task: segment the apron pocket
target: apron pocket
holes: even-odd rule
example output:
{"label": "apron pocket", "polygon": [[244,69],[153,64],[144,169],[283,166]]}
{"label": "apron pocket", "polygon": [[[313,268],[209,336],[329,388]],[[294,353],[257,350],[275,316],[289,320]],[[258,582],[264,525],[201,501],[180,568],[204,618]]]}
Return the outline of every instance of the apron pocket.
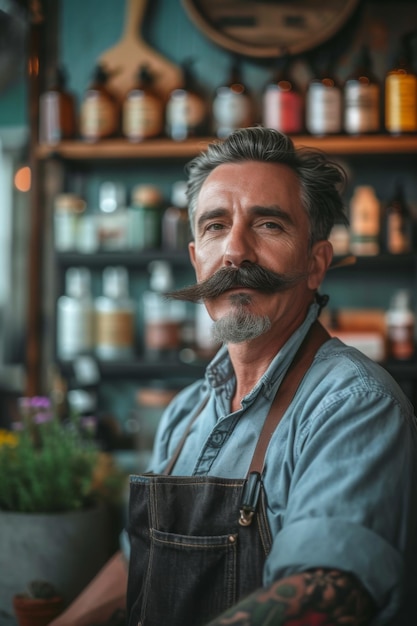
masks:
{"label": "apron pocket", "polygon": [[[189,536],[163,532],[150,528],[150,549],[148,569],[145,576],[141,625],[146,626],[160,626],[165,623],[174,626],[195,626],[206,623],[212,618],[220,614],[237,601],[237,534],[214,536]],[[151,620],[146,620],[146,607],[148,603],[153,607]]]}

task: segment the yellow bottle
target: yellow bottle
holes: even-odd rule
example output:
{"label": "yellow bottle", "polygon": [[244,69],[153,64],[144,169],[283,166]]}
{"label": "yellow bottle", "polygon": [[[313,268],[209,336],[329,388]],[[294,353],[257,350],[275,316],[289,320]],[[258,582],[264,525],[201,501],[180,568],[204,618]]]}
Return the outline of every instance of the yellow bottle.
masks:
{"label": "yellow bottle", "polygon": [[395,135],[417,131],[417,76],[411,66],[410,35],[405,35],[402,40],[400,51],[397,61],[394,66],[387,74],[385,81],[385,127],[388,132]]}

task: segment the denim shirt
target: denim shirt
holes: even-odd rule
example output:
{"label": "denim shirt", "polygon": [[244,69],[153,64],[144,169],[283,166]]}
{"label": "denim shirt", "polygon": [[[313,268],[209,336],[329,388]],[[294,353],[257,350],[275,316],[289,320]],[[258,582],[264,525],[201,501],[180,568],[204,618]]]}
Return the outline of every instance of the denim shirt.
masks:
{"label": "denim shirt", "polygon": [[[411,571],[417,558],[417,430],[412,406],[397,384],[385,370],[358,351],[333,338],[321,347],[272,437],[267,451],[263,480],[268,506],[268,518],[273,538],[273,545],[264,568],[264,586],[280,578],[314,567],[335,568],[354,573],[371,594],[379,611],[374,624],[389,624],[403,602],[404,587],[415,585],[416,573]],[[181,391],[164,413],[158,429],[150,471],[161,473],[172,455],[196,407],[209,393],[209,400],[194,423],[172,473],[176,475],[210,475],[231,478],[245,478],[265,418],[286,371],[310,326],[317,316],[319,307],[313,303],[304,322],[277,354],[254,388],[243,398],[240,410],[230,413],[230,405],[235,386],[235,377],[226,346],[221,348],[208,367],[204,378]]]}

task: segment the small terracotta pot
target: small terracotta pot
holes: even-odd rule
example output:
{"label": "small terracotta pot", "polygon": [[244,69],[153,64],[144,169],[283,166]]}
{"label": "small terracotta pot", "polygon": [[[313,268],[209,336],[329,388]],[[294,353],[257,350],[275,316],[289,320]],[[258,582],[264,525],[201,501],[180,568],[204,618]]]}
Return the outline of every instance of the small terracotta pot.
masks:
{"label": "small terracotta pot", "polygon": [[19,626],[46,626],[64,610],[64,602],[62,598],[58,596],[46,599],[34,598],[29,598],[22,595],[17,595],[13,597],[13,605],[15,613]]}

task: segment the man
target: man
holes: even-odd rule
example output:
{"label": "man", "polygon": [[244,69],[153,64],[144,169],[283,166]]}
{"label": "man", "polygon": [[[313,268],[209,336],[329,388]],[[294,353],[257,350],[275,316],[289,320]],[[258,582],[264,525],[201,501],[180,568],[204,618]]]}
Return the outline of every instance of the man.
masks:
{"label": "man", "polygon": [[329,336],[316,321],[324,299],[317,293],[333,258],[328,237],[334,222],[345,217],[339,189],[344,178],[341,170],[317,152],[295,149],[290,139],[270,129],[239,129],[222,142],[216,142],[189,164],[189,211],[194,240],[188,245],[198,284],[171,294],[179,298],[204,302],[214,322],[215,337],[224,344],[207,369],[206,376],[178,394],[160,422],[149,475],[131,477],[129,532],[131,548],[127,601],[129,626],[201,625],[205,624],[270,625],[390,624],[398,626],[416,622],[411,591],[415,581],[417,434],[412,407],[388,373],[356,350]]}

